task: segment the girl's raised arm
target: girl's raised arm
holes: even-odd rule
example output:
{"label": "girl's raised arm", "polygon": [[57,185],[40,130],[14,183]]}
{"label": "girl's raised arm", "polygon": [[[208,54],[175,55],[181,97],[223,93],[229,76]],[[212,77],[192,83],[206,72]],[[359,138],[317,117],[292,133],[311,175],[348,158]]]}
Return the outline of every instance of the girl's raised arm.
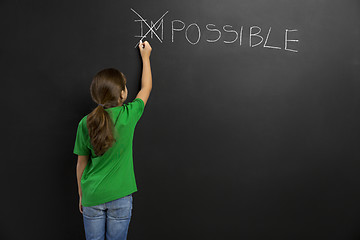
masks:
{"label": "girl's raised arm", "polygon": [[147,41],[144,42],[139,44],[139,49],[142,59],[143,64],[142,73],[141,85],[141,89],[135,98],[139,98],[143,100],[145,106],[149,97],[152,87],[152,78],[150,62],[150,56],[152,49],[150,45]]}

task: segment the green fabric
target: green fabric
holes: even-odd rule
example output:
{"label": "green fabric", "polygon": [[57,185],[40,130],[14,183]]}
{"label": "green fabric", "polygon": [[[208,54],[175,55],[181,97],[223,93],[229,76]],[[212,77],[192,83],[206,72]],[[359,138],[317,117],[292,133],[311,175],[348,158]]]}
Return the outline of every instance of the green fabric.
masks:
{"label": "green fabric", "polygon": [[114,134],[116,141],[102,156],[96,156],[92,148],[86,122],[87,116],[83,117],[79,123],[78,126],[74,149],[74,153],[78,155],[90,155],[89,160],[87,165],[84,170],[81,180],[82,196],[82,206],[94,206],[123,197],[137,191],[133,163],[133,155],[132,146],[135,127],[141,116],[144,110],[144,103],[139,97],[130,102],[116,107],[106,109],[115,124],[114,130]]}

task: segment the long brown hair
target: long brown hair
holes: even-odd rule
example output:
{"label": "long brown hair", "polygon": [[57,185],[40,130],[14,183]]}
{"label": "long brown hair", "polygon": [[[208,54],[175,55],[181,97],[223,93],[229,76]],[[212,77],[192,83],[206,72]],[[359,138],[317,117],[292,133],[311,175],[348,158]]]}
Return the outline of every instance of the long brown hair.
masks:
{"label": "long brown hair", "polygon": [[123,73],[113,68],[105,69],[97,73],[93,79],[90,88],[91,96],[94,102],[99,105],[87,116],[87,126],[92,146],[96,155],[101,156],[112,146],[115,141],[113,129],[114,129],[114,125],[110,116],[107,111],[104,110],[107,108],[119,106],[119,99],[121,96],[121,90],[125,91],[126,79]]}

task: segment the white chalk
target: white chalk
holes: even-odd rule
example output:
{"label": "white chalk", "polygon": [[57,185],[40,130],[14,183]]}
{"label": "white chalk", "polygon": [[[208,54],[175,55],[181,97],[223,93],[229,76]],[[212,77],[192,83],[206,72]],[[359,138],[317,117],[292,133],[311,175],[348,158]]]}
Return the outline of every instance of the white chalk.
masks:
{"label": "white chalk", "polygon": [[[140,44],[143,44],[142,40],[140,40]],[[146,46],[142,45],[142,49],[143,48]]]}

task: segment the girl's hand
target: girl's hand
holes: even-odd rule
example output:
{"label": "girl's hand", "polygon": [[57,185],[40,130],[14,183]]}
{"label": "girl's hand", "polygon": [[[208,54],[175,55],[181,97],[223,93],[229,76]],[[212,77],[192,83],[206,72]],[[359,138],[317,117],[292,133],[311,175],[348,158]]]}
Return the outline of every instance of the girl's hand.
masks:
{"label": "girl's hand", "polygon": [[79,200],[79,209],[81,213],[82,214],[83,214],[82,201],[82,197],[80,197]]}
{"label": "girl's hand", "polygon": [[149,58],[151,53],[152,49],[149,43],[150,42],[144,41],[146,42],[140,42],[139,46],[139,50],[142,58],[144,59],[145,58]]}

